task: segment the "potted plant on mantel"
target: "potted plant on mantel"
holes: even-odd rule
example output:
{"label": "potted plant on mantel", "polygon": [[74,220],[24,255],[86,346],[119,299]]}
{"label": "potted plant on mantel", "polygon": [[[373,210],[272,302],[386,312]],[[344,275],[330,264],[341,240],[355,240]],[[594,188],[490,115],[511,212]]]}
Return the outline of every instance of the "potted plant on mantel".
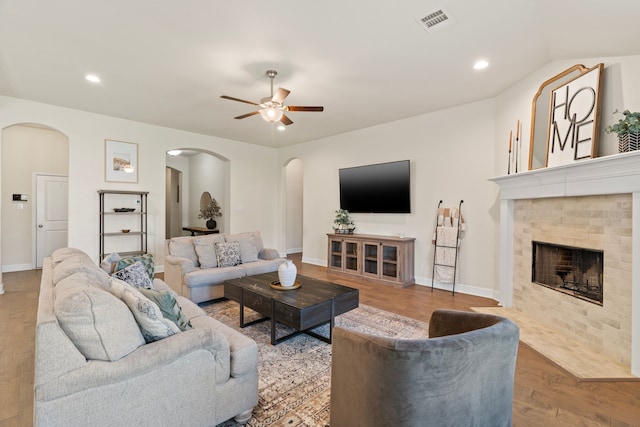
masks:
{"label": "potted plant on mantel", "polygon": [[[623,117],[616,124],[607,126],[604,131],[607,133],[616,133],[618,137],[619,145],[618,145],[620,153],[637,150],[640,149],[640,112],[635,112],[631,113],[628,109],[622,112]],[[615,114],[619,113],[616,109]]]}
{"label": "potted plant on mantel", "polygon": [[348,211],[343,209],[339,209],[335,211],[336,215],[334,222],[334,229],[335,233],[340,234],[352,234],[355,229],[354,223],[350,218]]}
{"label": "potted plant on mantel", "polygon": [[204,208],[200,209],[200,213],[198,217],[206,220],[206,227],[209,229],[216,229],[217,224],[214,218],[222,216],[221,208],[215,199],[211,198],[211,203]]}

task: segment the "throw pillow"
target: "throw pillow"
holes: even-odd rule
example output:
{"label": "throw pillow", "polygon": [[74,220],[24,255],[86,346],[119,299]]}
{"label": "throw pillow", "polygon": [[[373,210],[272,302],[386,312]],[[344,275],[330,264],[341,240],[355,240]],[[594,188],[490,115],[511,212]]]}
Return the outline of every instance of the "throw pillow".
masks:
{"label": "throw pillow", "polygon": [[157,304],[165,318],[170,320],[173,322],[183,331],[193,328],[190,322],[182,312],[182,310],[175,297],[170,291],[160,291],[153,289],[138,289],[142,294]]}
{"label": "throw pillow", "polygon": [[118,271],[138,261],[139,261],[143,264],[147,271],[148,276],[151,281],[154,277],[154,259],[153,254],[145,254],[141,256],[136,256],[124,258],[119,261],[116,266],[114,271]]}
{"label": "throw pillow", "polygon": [[134,287],[141,288],[152,289],[153,285],[152,280],[149,278],[147,269],[145,267],[140,261],[137,261],[132,264],[124,268],[113,273],[112,277],[122,280]]}
{"label": "throw pillow", "polygon": [[114,252],[107,256],[101,261],[100,266],[107,274],[111,275],[115,270],[118,261],[122,260],[122,259],[118,253]]}
{"label": "throw pillow", "polygon": [[116,278],[112,278],[111,283],[111,291],[114,295],[122,300],[128,307],[136,320],[144,338],[147,343],[157,341],[180,332],[180,330],[176,324],[169,320],[164,318],[158,305],[143,295],[136,289],[126,283]]}
{"label": "throw pillow", "polygon": [[169,251],[169,255],[190,259],[193,262],[195,267],[199,267],[198,257],[195,251],[193,242],[193,238],[189,236],[185,236],[181,237],[175,237],[170,239],[168,246]]}
{"label": "throw pillow", "polygon": [[216,251],[215,250],[215,243],[220,242],[224,242],[224,236],[214,235],[195,239],[193,241],[193,245],[198,258],[201,268],[213,268],[218,267]]}
{"label": "throw pillow", "polygon": [[228,267],[235,266],[240,264],[240,249],[239,244],[236,240],[232,242],[219,242],[215,243],[215,250],[217,257],[217,262],[219,267]]}
{"label": "throw pillow", "polygon": [[131,312],[123,302],[106,291],[99,289],[87,284],[83,287],[75,283],[68,287],[63,286],[56,290],[56,296],[54,304],[56,318],[64,332],[83,355],[88,359],[107,361],[117,361],[146,343]]}
{"label": "throw pillow", "polygon": [[255,241],[255,238],[252,234],[244,236],[241,236],[236,239],[227,241],[236,241],[239,243],[239,247],[241,263],[245,264],[246,263],[254,262],[258,260],[258,252]]}

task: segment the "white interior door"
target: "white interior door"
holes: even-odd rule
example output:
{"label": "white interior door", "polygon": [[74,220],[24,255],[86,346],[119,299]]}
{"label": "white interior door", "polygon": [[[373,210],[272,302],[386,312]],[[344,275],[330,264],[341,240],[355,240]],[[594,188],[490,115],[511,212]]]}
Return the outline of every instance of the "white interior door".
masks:
{"label": "white interior door", "polygon": [[37,175],[36,180],[36,268],[42,267],[44,257],[51,255],[52,252],[59,248],[67,246],[68,238],[68,178],[63,176]]}

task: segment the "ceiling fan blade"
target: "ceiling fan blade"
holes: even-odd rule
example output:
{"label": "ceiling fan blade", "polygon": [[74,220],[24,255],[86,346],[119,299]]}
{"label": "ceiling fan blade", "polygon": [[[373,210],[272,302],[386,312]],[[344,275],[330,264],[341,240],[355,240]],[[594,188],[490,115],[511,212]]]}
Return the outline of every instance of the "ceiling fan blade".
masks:
{"label": "ceiling fan blade", "polygon": [[290,93],[290,91],[286,89],[282,88],[278,88],[272,98],[272,101],[277,103],[282,104],[284,100]]}
{"label": "ceiling fan blade", "polygon": [[238,119],[242,119],[255,115],[259,113],[258,111],[254,111],[249,113],[235,117],[233,118]]}
{"label": "ceiling fan blade", "polygon": [[317,112],[321,112],[325,109],[324,108],[323,106],[288,106],[286,107],[287,111],[306,111]]}
{"label": "ceiling fan blade", "polygon": [[283,115],[280,121],[286,126],[287,126],[293,123],[293,122],[290,118],[283,114]]}
{"label": "ceiling fan blade", "polygon": [[254,102],[241,99],[224,95],[222,95],[221,98],[231,100],[245,103],[253,105],[260,105]]}

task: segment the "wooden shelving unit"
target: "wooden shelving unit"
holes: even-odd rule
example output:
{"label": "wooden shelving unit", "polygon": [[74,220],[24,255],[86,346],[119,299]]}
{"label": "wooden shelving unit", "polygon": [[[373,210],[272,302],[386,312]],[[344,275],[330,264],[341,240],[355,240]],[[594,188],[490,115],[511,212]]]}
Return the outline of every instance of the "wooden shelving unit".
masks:
{"label": "wooden shelving unit", "polygon": [[345,234],[328,233],[328,269],[332,271],[360,276],[368,280],[386,284],[398,285],[405,287],[415,284],[414,271],[414,252],[415,238],[371,235]]}
{"label": "wooden shelving unit", "polygon": [[[148,206],[147,202],[148,192],[111,190],[98,190],[99,198],[99,260],[103,259],[108,254],[115,251],[122,256],[132,256],[146,254],[148,246],[147,219]],[[128,208],[135,210],[129,212],[117,212],[113,209]],[[108,244],[107,240],[114,242]],[[118,248],[119,243],[123,249]],[[128,229],[128,232],[122,231]]]}

